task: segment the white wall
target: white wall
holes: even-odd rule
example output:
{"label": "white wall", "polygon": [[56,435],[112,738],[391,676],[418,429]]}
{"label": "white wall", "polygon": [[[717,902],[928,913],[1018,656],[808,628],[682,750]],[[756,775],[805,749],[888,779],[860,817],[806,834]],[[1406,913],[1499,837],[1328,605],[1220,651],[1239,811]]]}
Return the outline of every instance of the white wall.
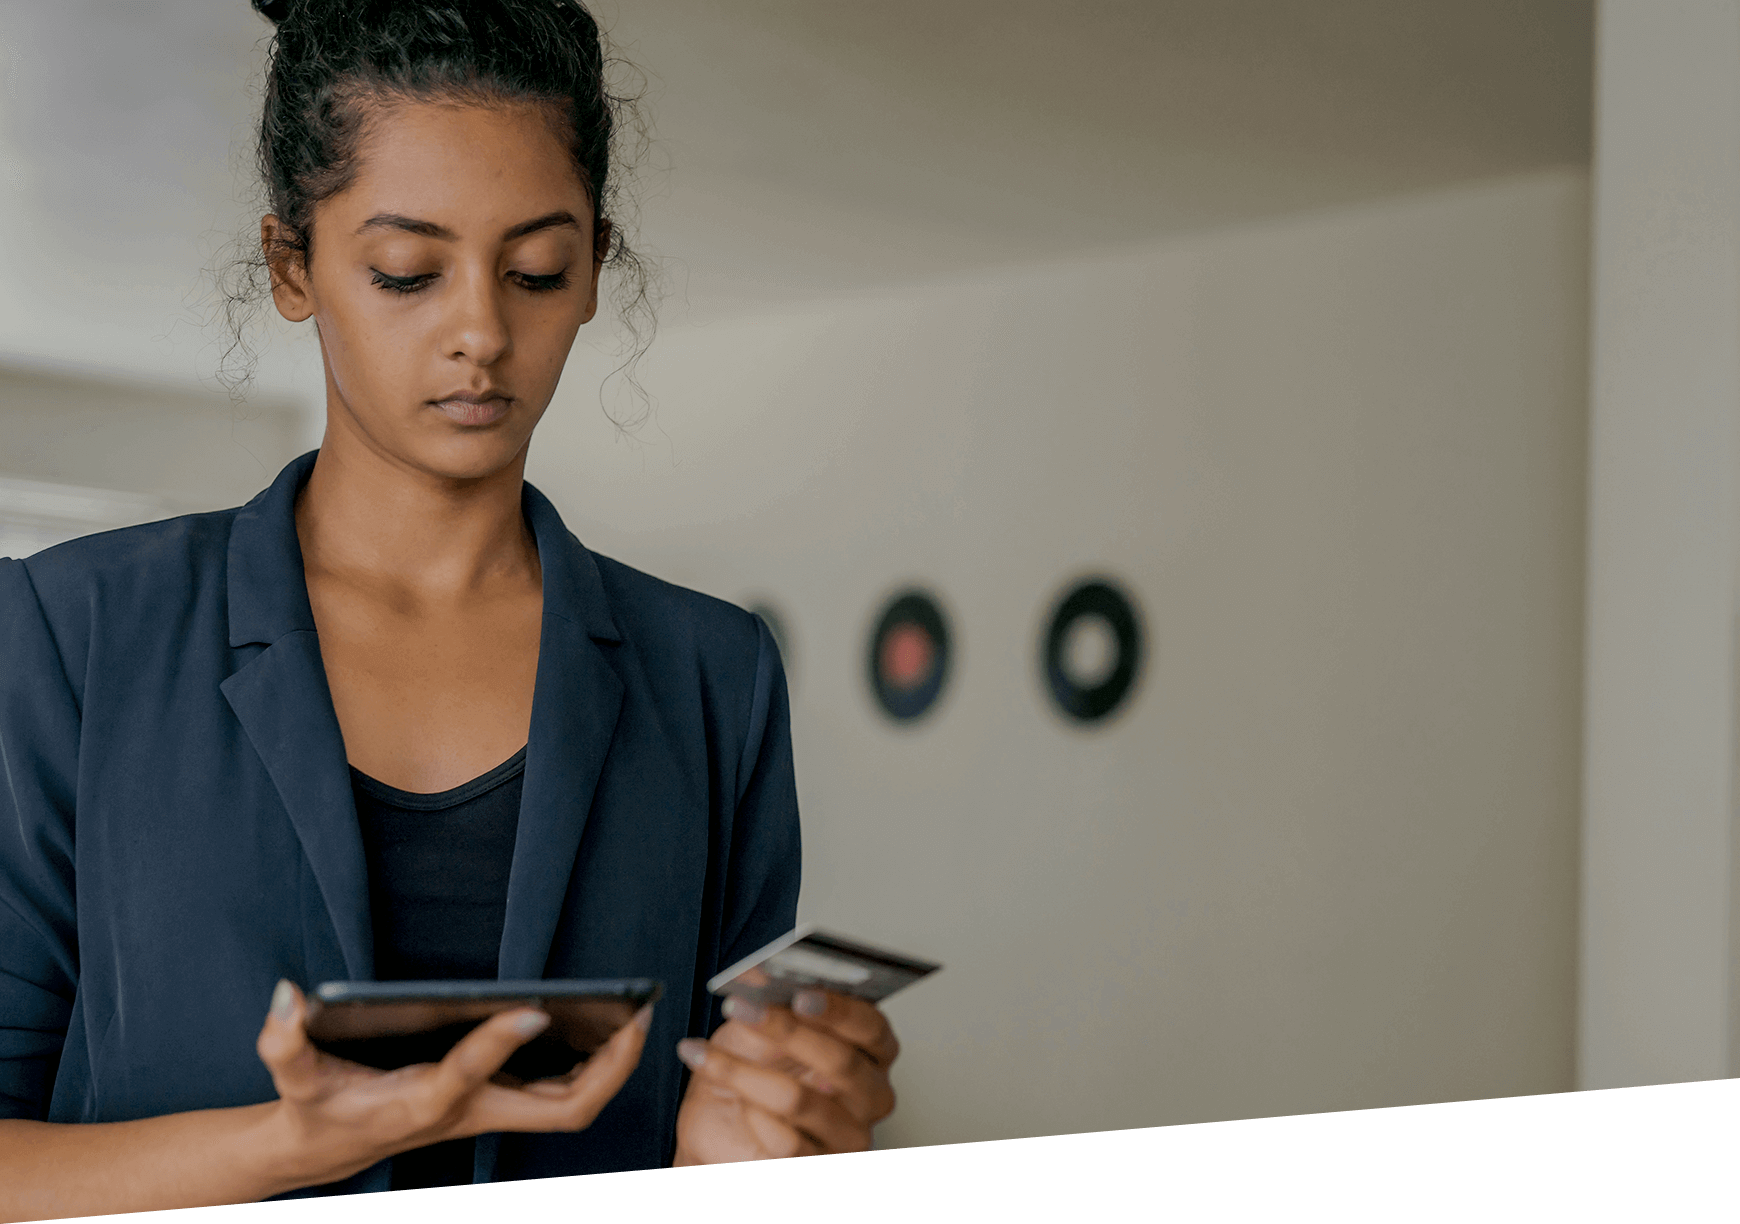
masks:
{"label": "white wall", "polygon": [[1580,1087],[1607,1087],[1732,1076],[1740,1067],[1740,973],[1736,973],[1735,808],[1737,576],[1740,450],[1740,5],[1731,0],[1692,0],[1672,5],[1606,0],[1600,7],[1593,255],[1594,279],[1591,472]]}
{"label": "white wall", "polygon": [[[90,506],[89,531],[186,512],[240,505],[271,481],[283,464],[302,449],[308,433],[307,412],[293,399],[260,394],[241,405],[210,388],[145,377],[121,379],[38,364],[0,363],[0,477],[140,495]],[[32,505],[52,513],[53,489],[39,490],[48,500],[32,499],[26,486],[14,483],[0,514],[30,514]],[[77,522],[67,520],[62,536],[76,533]]]}
{"label": "white wall", "polygon": [[[661,416],[637,444],[616,439],[595,398],[602,360],[578,354],[536,445],[531,473],[592,547],[733,599],[768,593],[786,608],[795,644],[795,730],[807,841],[804,915],[947,962],[946,971],[890,1004],[906,1044],[885,1144],[951,1141],[1544,1091],[1573,1084],[1588,185],[1579,173],[1551,172],[1131,251],[662,335],[647,368]],[[1060,583],[1102,567],[1122,575],[1143,601],[1153,648],[1144,685],[1123,717],[1097,734],[1066,727],[1047,708],[1036,681],[1036,633]],[[878,719],[862,682],[864,638],[881,597],[909,578],[933,584],[952,610],[959,648],[953,685],[929,723],[897,731]]]}

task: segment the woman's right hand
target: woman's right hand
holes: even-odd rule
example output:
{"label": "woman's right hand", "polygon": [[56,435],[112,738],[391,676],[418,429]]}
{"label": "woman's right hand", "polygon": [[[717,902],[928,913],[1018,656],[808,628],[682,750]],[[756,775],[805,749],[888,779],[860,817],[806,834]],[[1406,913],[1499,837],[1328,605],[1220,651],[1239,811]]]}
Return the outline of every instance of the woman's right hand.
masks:
{"label": "woman's right hand", "polygon": [[432,1143],[500,1131],[573,1131],[585,1128],[620,1089],[638,1064],[650,1019],[650,1004],[568,1077],[511,1088],[490,1082],[514,1051],[549,1025],[547,1013],[525,1007],[496,1015],[473,1029],[440,1061],[385,1072],[340,1059],[315,1048],[305,1034],[306,1000],[293,984],[281,980],[257,1043],[258,1053],[272,1075],[279,1097],[274,1129],[282,1140],[282,1191],[341,1180],[395,1154]]}

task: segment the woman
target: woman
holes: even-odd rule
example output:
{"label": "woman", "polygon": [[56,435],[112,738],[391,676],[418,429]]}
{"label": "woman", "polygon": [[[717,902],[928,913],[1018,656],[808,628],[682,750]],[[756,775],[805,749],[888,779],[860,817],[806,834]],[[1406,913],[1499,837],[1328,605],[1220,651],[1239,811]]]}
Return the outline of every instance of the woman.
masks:
{"label": "woman", "polygon": [[[613,118],[595,23],[574,0],[255,0],[278,24],[260,151],[273,209],[260,228],[274,305],[290,321],[314,320],[327,374],[327,426],[320,450],[295,461],[248,506],[107,533],[0,566],[0,1217],[27,1218],[856,1149],[891,1108],[892,1032],[870,1005],[817,992],[768,1013],[736,1002],[726,1021],[704,981],[793,925],[798,884],[798,833],[784,679],[768,629],[751,615],[588,552],[522,477],[528,446],[579,328],[595,315],[601,266],[625,250],[607,215]],[[548,1018],[524,1008],[482,1024],[442,1062],[383,1075],[318,1054],[303,1036],[304,986],[326,979],[650,976],[665,982],[665,998],[569,1079],[508,1088],[490,1077]]]}

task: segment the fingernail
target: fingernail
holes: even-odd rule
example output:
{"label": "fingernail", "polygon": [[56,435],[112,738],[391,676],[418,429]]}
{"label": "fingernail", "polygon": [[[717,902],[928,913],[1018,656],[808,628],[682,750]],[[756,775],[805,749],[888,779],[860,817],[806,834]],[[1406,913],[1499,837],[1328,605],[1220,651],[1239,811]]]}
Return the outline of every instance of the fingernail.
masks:
{"label": "fingernail", "polygon": [[677,1042],[676,1053],[680,1060],[692,1070],[699,1070],[707,1060],[707,1043],[701,1039],[687,1038]]}
{"label": "fingernail", "polygon": [[271,1018],[280,1023],[288,1023],[293,1013],[295,1004],[293,987],[287,979],[280,979],[275,986],[270,1005]]}
{"label": "fingernail", "polygon": [[636,1012],[633,1018],[633,1023],[644,1033],[650,1030],[653,1013],[653,1004],[648,1003]]}
{"label": "fingernail", "polygon": [[793,1011],[800,1015],[811,1017],[822,1016],[827,1010],[827,998],[821,991],[804,990],[796,993],[793,999],[792,1006]]}
{"label": "fingernail", "polygon": [[522,1014],[513,1021],[513,1028],[517,1034],[527,1037],[531,1037],[544,1030],[550,1024],[550,1016],[546,1013],[539,1011]]}
{"label": "fingernail", "polygon": [[755,1024],[765,1019],[766,1013],[764,1008],[752,1001],[738,996],[728,996],[723,1004],[722,1010],[726,1017],[746,1023]]}

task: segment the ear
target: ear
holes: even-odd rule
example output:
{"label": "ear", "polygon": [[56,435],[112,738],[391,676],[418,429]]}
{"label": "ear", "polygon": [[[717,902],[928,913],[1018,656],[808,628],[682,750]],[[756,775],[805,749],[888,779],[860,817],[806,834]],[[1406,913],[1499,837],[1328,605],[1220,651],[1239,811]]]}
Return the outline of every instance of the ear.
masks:
{"label": "ear", "polygon": [[280,314],[288,321],[301,322],[312,316],[314,310],[308,285],[306,263],[287,227],[274,215],[265,215],[261,222],[261,245],[270,278],[273,301]]}
{"label": "ear", "polygon": [[607,219],[599,219],[595,224],[589,299],[582,322],[588,322],[595,316],[598,302],[598,289],[602,265],[608,254],[613,230],[612,223]]}

